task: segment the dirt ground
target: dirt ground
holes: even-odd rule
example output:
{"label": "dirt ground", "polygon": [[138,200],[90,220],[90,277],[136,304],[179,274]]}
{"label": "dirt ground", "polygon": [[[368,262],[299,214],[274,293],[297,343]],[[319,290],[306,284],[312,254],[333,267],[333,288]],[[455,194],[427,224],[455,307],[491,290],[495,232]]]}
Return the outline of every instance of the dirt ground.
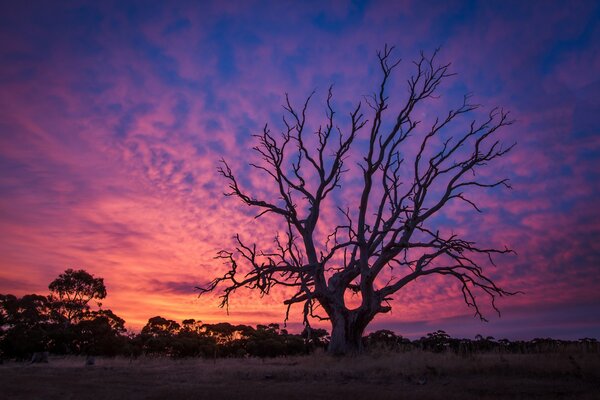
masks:
{"label": "dirt ground", "polygon": [[120,358],[112,359],[97,359],[95,365],[86,367],[84,358],[71,357],[61,358],[51,357],[48,364],[5,362],[0,366],[0,398],[5,399],[234,399],[283,399],[287,400],[340,399],[445,399],[600,399],[600,354],[564,354],[520,355],[481,354],[468,357],[460,357],[453,354],[435,354],[416,351],[409,353],[369,355],[355,358],[337,359],[322,355],[261,360],[253,359],[182,360],[141,358],[134,360]]}

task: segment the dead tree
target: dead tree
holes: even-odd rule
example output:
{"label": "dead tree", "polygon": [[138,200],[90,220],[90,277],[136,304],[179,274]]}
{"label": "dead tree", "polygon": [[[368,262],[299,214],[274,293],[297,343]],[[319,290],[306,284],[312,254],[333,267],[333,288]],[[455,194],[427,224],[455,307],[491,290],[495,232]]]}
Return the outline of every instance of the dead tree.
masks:
{"label": "dead tree", "polygon": [[[200,288],[200,294],[222,289],[220,306],[227,307],[230,296],[239,288],[255,289],[266,295],[276,286],[288,287],[286,320],[293,304],[302,304],[305,325],[311,317],[330,320],[332,327],[329,353],[342,354],[361,352],[363,331],[377,314],[390,312],[393,295],[415,279],[434,274],[449,276],[460,283],[464,300],[480,318],[484,319],[477,295],[488,295],[496,312],[496,297],[514,294],[498,287],[482,268],[495,254],[509,253],[509,249],[484,248],[453,233],[443,234],[431,222],[450,201],[463,201],[480,213],[480,208],[464,194],[470,189],[510,187],[507,179],[487,181],[475,177],[476,170],[509,152],[514,145],[504,146],[492,137],[503,127],[511,124],[508,113],[501,109],[492,109],[481,122],[469,119],[458,135],[448,136],[449,127],[456,133],[457,122],[481,106],[469,103],[469,96],[465,96],[459,107],[449,111],[426,128],[414,115],[416,107],[437,97],[439,85],[453,74],[449,70],[450,64],[437,63],[435,52],[432,56],[421,55],[414,63],[416,72],[408,79],[408,94],[402,105],[390,116],[387,88],[392,73],[400,62],[392,57],[393,48],[386,47],[377,54],[382,75],[377,93],[364,99],[372,114],[371,121],[364,118],[361,103],[349,114],[348,129],[340,129],[335,122],[331,87],[326,100],[326,123],[313,132],[307,132],[307,111],[313,92],[299,109],[294,107],[286,93],[284,128],[280,136],[273,134],[267,124],[257,138],[256,151],[261,161],[249,164],[273,181],[277,189],[271,198],[256,198],[242,187],[226,161],[222,160],[219,172],[228,182],[230,191],[224,195],[235,197],[258,210],[257,218],[268,213],[277,214],[285,223],[285,233],[276,237],[272,251],[259,251],[236,234],[236,250],[219,252],[218,257],[225,260],[229,272]],[[358,164],[363,175],[360,193],[355,202],[344,206],[336,204],[342,222],[330,228],[327,240],[317,238],[316,230],[325,202],[333,191],[340,189],[350,151],[354,147],[365,152]],[[347,291],[359,295],[360,305],[350,310],[345,299]],[[403,158],[409,138],[419,143],[410,160]],[[359,145],[356,139],[360,134],[365,141]],[[312,133],[315,146],[308,145]]]}

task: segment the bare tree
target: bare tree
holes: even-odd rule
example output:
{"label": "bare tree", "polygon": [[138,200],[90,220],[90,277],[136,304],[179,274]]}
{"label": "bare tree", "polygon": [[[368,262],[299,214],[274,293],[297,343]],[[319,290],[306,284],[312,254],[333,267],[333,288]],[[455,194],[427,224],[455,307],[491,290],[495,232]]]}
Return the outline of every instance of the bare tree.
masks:
{"label": "bare tree", "polygon": [[[235,197],[258,210],[257,218],[269,212],[280,216],[286,225],[285,235],[275,237],[274,249],[266,252],[246,243],[237,234],[235,251],[221,251],[218,256],[228,264],[228,273],[199,288],[200,294],[222,288],[221,307],[228,306],[229,297],[238,289],[245,287],[267,294],[276,286],[292,288],[293,294],[284,302],[287,306],[286,320],[293,304],[302,304],[304,323],[308,325],[310,317],[331,320],[332,330],[329,352],[337,355],[361,352],[363,331],[377,314],[390,312],[392,295],[419,277],[435,274],[452,277],[460,283],[464,300],[484,320],[476,295],[483,294],[489,296],[493,308],[498,311],[495,301],[498,296],[515,294],[498,287],[482,270],[482,264],[493,263],[491,255],[509,253],[509,249],[483,248],[453,233],[444,235],[432,225],[434,217],[451,201],[464,201],[480,213],[478,206],[465,196],[465,190],[475,188],[510,187],[507,179],[485,182],[475,176],[476,170],[510,151],[514,145],[506,147],[493,138],[495,132],[512,123],[503,109],[493,109],[482,122],[468,122],[459,135],[448,136],[450,126],[455,133],[459,116],[480,108],[465,96],[461,105],[426,128],[414,117],[416,106],[436,98],[439,85],[451,75],[448,64],[437,63],[435,52],[432,56],[421,55],[414,63],[416,71],[408,80],[408,97],[389,119],[387,87],[392,73],[401,61],[393,58],[393,46],[377,53],[382,77],[377,93],[364,99],[372,114],[372,120],[365,119],[360,102],[350,114],[346,133],[335,124],[331,87],[326,99],[326,123],[315,132],[315,146],[308,145],[307,111],[313,92],[299,109],[294,107],[286,93],[284,128],[280,136],[274,135],[266,124],[255,148],[261,162],[250,164],[275,183],[277,191],[271,199],[256,198],[243,189],[225,160],[218,170],[228,182],[230,191],[224,195]],[[346,162],[359,134],[365,134],[364,156],[358,164],[362,173],[360,196],[348,207],[337,206],[342,223],[332,226],[327,240],[319,239],[316,230],[325,200],[334,190],[340,190]],[[403,157],[409,137],[419,143],[410,161]],[[359,295],[360,305],[351,310],[344,299],[347,291]]]}

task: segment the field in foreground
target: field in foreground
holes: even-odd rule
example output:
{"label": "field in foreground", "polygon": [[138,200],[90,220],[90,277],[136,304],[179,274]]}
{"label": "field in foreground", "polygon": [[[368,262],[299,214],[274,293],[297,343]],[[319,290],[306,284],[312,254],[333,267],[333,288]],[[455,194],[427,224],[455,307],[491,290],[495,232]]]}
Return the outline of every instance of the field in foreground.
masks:
{"label": "field in foreground", "polygon": [[367,355],[358,358],[338,359],[319,354],[302,357],[270,359],[228,359],[206,360],[200,359],[176,360],[160,358],[117,359],[97,359],[95,366],[86,366],[83,358],[51,358],[49,364],[35,364],[6,362],[0,366],[0,398],[13,399],[252,399],[309,399],[445,399],[600,399],[600,354],[479,354],[468,357],[462,357],[452,354],[413,351],[406,353]]}

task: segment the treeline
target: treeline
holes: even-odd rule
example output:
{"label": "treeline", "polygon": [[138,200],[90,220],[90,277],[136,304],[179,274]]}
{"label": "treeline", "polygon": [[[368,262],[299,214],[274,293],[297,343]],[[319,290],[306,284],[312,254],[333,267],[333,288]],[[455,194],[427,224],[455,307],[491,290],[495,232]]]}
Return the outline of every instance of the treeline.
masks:
{"label": "treeline", "polygon": [[419,339],[411,341],[388,330],[379,330],[363,338],[363,343],[367,349],[381,349],[389,351],[400,351],[421,350],[435,352],[453,352],[457,354],[466,355],[489,352],[526,354],[533,353],[568,352],[600,353],[600,342],[594,338],[583,338],[576,341],[559,340],[550,338],[538,338],[528,341],[511,341],[507,339],[497,340],[493,337],[489,336],[476,335],[474,340],[462,338],[453,338],[444,331],[440,330],[427,334]]}
{"label": "treeline", "polygon": [[[300,334],[293,334],[275,324],[251,326],[225,323],[207,324],[191,319],[184,320],[180,323],[158,316],[150,318],[140,333],[128,332],[125,327],[125,321],[108,309],[102,309],[99,301],[106,297],[106,289],[102,278],[96,278],[85,271],[68,269],[49,285],[50,294],[46,296],[31,294],[19,298],[13,295],[0,295],[0,358],[24,360],[42,352],[94,356],[121,356],[136,357],[141,355],[177,357],[273,357],[306,354],[318,349],[327,349],[330,334],[324,329],[306,329]],[[568,351],[600,352],[600,345],[596,339],[586,338],[575,341],[563,341],[546,338],[529,341],[511,341],[478,335],[475,340],[451,338],[448,334],[441,330],[412,341],[386,329],[371,333],[362,339],[366,350],[401,351],[420,350],[436,352],[451,351],[465,355],[478,352],[501,352],[520,353]],[[93,301],[97,302],[99,310],[92,310],[89,304]]]}
{"label": "treeline", "polygon": [[[0,294],[0,359],[28,359],[39,353],[116,356],[120,355],[134,357],[142,355],[179,357],[239,357],[246,356],[269,357],[303,354],[327,346],[327,332],[322,329],[305,330],[302,334],[291,334],[277,324],[250,326],[225,323],[207,324],[191,319],[184,320],[180,323],[158,316],[150,318],[140,333],[128,332],[125,327],[125,321],[109,309],[102,309],[100,301],[106,297],[107,292],[102,278],[97,278],[83,270],[68,269],[49,285],[50,294],[45,296],[36,294],[19,297],[9,294]],[[99,309],[93,311],[91,305],[95,301]]]}

